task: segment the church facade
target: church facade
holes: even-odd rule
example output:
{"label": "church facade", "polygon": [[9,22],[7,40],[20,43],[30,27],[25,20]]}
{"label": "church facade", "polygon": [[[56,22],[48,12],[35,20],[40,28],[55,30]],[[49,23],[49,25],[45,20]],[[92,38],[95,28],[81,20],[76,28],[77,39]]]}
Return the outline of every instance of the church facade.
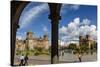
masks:
{"label": "church facade", "polygon": [[35,37],[35,35],[31,32],[27,32],[26,38],[27,39],[23,40],[16,39],[16,50],[20,50],[20,51],[28,49],[26,50],[34,50],[35,48],[48,49],[49,49],[49,42],[48,35],[44,34],[46,35],[43,35],[43,37],[38,37],[40,38]]}
{"label": "church facade", "polygon": [[79,36],[79,45],[87,45],[89,49],[90,48],[94,45],[95,40],[94,42],[93,38],[89,35],[85,35],[87,36],[82,37],[84,36]]}

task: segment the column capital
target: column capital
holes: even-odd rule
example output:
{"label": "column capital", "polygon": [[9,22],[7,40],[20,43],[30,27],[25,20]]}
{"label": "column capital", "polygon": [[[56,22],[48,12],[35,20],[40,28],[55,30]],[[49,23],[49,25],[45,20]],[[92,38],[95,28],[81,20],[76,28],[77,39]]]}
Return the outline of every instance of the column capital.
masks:
{"label": "column capital", "polygon": [[16,22],[15,21],[14,25],[16,29],[20,28],[19,24]]}
{"label": "column capital", "polygon": [[61,20],[61,16],[59,15],[54,15],[56,14],[52,15],[50,14],[48,18],[54,21]]}

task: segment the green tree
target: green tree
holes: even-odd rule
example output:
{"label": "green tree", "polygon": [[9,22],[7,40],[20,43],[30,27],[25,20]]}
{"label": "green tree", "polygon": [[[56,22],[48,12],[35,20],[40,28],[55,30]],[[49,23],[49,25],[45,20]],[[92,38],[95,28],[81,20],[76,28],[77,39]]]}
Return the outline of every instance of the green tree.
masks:
{"label": "green tree", "polygon": [[73,43],[70,43],[68,47],[68,49],[75,50],[77,47],[77,45]]}
{"label": "green tree", "polygon": [[79,45],[74,51],[75,52],[73,53],[77,55],[80,62],[81,62],[82,56],[86,53],[88,53],[88,45],[86,44],[81,44],[83,45]]}

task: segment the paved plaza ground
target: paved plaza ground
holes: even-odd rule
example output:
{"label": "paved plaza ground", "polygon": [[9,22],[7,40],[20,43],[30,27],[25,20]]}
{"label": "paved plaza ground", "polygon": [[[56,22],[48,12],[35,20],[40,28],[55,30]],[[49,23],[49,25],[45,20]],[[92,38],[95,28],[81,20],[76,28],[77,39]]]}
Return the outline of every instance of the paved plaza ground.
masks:
{"label": "paved plaza ground", "polygon": [[[40,65],[47,64],[51,64],[51,57],[46,55],[42,55],[40,56],[29,56],[28,64],[31,65]],[[78,57],[75,55],[67,53],[65,53],[64,56],[60,56],[59,59],[59,63],[70,63],[79,62]],[[97,59],[97,54],[95,52],[93,55],[89,54],[90,55],[83,55],[82,58],[82,62],[96,61]],[[19,56],[16,56],[15,59],[15,65],[18,65],[20,63]]]}

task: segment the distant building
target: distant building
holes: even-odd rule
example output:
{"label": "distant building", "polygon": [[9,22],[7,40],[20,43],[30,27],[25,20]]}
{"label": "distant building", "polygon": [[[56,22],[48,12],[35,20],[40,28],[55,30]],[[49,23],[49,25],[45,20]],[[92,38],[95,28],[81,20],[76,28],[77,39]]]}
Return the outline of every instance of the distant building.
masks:
{"label": "distant building", "polygon": [[16,50],[19,51],[23,51],[24,50],[26,45],[25,46],[25,41],[23,40],[16,39]]}
{"label": "distant building", "polygon": [[40,38],[35,37],[33,33],[31,32],[27,32],[26,39],[24,40],[20,40],[16,39],[16,50],[21,50],[21,51],[26,49],[31,50],[35,49],[35,48],[48,49],[49,48],[49,44],[48,35],[45,34],[43,37],[38,37]]}
{"label": "distant building", "polygon": [[79,36],[79,45],[87,45],[89,49],[90,47],[91,49],[91,45],[92,46],[94,42],[93,38],[89,35],[85,35],[87,36]]}

